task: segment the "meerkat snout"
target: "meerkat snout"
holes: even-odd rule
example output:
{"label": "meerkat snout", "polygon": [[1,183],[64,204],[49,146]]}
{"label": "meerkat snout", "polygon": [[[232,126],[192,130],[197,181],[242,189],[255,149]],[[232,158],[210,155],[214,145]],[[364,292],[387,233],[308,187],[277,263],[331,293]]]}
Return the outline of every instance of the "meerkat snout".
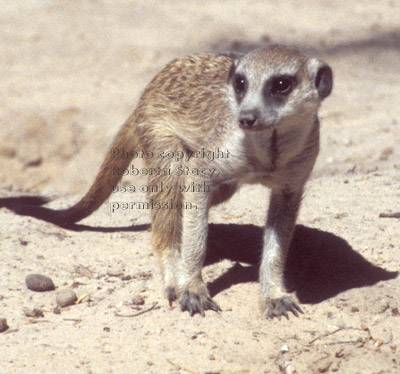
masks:
{"label": "meerkat snout", "polygon": [[260,114],[258,109],[254,109],[250,110],[247,110],[241,111],[239,115],[239,119],[240,127],[244,129],[250,129],[256,127],[257,125]]}

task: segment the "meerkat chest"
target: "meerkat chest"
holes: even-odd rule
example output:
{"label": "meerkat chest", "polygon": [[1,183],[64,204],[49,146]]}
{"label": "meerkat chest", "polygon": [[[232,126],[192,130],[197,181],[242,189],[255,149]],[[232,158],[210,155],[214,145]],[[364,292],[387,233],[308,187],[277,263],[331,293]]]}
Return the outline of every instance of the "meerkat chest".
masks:
{"label": "meerkat chest", "polygon": [[287,129],[275,128],[263,134],[255,133],[248,134],[244,146],[248,154],[258,161],[258,167],[268,171],[272,169],[277,170],[285,167],[285,165],[302,153],[308,141],[311,129],[303,127],[296,127],[298,128]]}
{"label": "meerkat chest", "polygon": [[318,153],[319,145],[318,128],[311,126],[305,126],[290,129],[287,131],[277,128],[265,133],[247,133],[242,142],[238,165],[240,165],[240,171],[238,170],[236,174],[238,180],[242,180],[245,183],[261,183],[273,188],[280,185],[285,184],[287,180],[303,180],[310,173]]}

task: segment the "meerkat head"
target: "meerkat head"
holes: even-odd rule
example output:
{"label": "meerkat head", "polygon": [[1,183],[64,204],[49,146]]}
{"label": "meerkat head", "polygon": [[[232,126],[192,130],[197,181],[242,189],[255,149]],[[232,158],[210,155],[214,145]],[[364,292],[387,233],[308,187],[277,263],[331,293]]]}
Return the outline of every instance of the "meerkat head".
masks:
{"label": "meerkat head", "polygon": [[274,45],[267,48],[258,49],[245,55],[234,55],[228,79],[230,94],[237,109],[239,126],[246,130],[260,130],[309,121],[315,119],[321,101],[331,93],[333,79],[331,68],[325,63],[313,58],[308,58],[294,49],[278,45]]}

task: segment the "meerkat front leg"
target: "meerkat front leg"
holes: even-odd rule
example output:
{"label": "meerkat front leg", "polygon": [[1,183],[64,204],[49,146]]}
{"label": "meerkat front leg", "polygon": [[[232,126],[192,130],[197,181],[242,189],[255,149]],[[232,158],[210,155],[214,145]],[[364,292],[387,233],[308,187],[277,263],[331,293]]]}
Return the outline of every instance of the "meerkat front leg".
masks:
{"label": "meerkat front leg", "polygon": [[289,311],[298,317],[298,312],[303,313],[299,306],[295,303],[285,289],[284,277],[284,273],[287,251],[290,243],[296,220],[302,196],[302,190],[292,192],[276,191],[272,191],[264,236],[264,245],[260,270],[261,298],[261,303],[263,311],[267,318],[279,317],[279,320],[282,315],[288,318]]}
{"label": "meerkat front leg", "polygon": [[192,204],[191,208],[183,209],[182,220],[182,230],[180,256],[178,270],[176,275],[177,279],[179,296],[179,301],[182,311],[188,310],[191,315],[199,312],[203,317],[206,310],[222,311],[212,299],[207,288],[202,278],[201,272],[206,254],[206,250],[208,229],[208,205],[209,193],[205,192],[185,192],[183,202]]}

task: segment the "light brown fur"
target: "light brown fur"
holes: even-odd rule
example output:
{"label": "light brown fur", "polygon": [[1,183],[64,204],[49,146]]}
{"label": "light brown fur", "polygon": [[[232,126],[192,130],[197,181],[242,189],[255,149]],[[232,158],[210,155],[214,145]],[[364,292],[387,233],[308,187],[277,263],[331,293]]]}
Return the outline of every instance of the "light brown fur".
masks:
{"label": "light brown fur", "polygon": [[[312,169],[319,147],[319,126],[317,114],[320,103],[330,92],[332,76],[328,66],[314,59],[310,59],[292,49],[281,46],[274,46],[241,56],[194,55],[172,61],[153,79],[145,90],[135,110],[118,133],[112,145],[113,149],[151,151],[155,156],[164,151],[188,153],[202,149],[213,150],[218,147],[230,151],[229,157],[210,161],[203,158],[192,158],[183,164],[189,168],[215,168],[220,174],[212,178],[190,175],[149,176],[148,185],[174,185],[168,196],[161,192],[149,192],[148,199],[161,202],[172,199],[176,203],[192,203],[198,209],[155,209],[151,211],[153,241],[164,277],[167,297],[171,303],[177,298],[183,310],[204,315],[206,309],[219,310],[218,305],[212,300],[202,279],[201,272],[206,250],[207,228],[207,215],[210,207],[231,197],[242,183],[261,183],[272,189],[271,199],[264,238],[265,243],[260,272],[261,294],[261,305],[267,317],[286,315],[288,310],[296,314],[300,309],[285,291],[283,273],[287,250],[295,223],[304,185]],[[113,167],[125,168],[130,164],[131,158],[113,158],[110,152],[104,161],[92,186],[84,197],[75,206],[62,211],[46,211],[59,222],[75,222],[89,215],[106,200],[121,177],[112,173]],[[294,87],[290,95],[269,91],[268,84],[277,85],[275,77],[293,76]],[[154,157],[145,160],[147,168],[163,168],[173,170],[184,162]],[[210,192],[182,193],[177,186],[205,182],[210,186]],[[234,82],[241,74],[247,79],[248,89],[242,98]]]}

